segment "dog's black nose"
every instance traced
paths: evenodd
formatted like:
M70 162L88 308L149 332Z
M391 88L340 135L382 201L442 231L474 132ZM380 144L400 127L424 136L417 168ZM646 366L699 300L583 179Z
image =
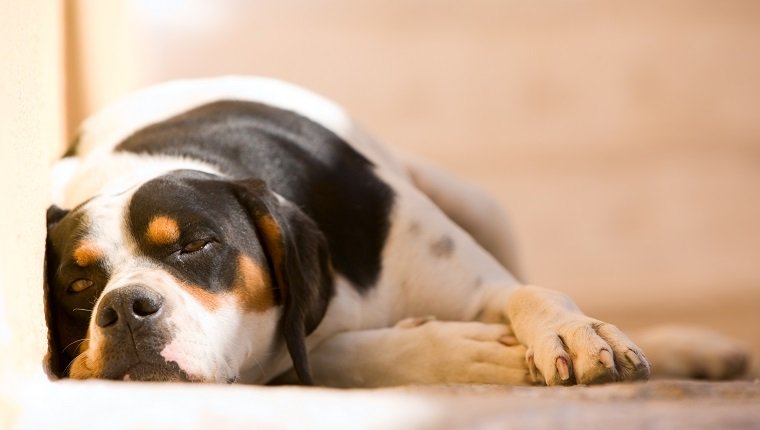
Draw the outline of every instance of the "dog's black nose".
M163 304L163 297L152 289L141 285L132 285L119 288L108 293L102 298L97 311L96 324L103 329L127 325L133 326L154 320L160 315Z

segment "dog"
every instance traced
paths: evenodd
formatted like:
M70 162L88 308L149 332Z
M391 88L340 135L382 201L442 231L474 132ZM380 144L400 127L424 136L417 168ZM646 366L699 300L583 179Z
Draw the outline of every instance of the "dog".
M142 90L98 112L82 125L76 144L53 168L52 204L47 213L46 290L52 369L60 377L120 380L316 384L340 387L369 387L401 384L466 383L567 385L646 380L651 366L641 349L615 326L584 315L566 294L518 282L505 217L496 203L479 191L424 162L399 158L377 143L335 103L299 87L269 78L233 77L168 82Z

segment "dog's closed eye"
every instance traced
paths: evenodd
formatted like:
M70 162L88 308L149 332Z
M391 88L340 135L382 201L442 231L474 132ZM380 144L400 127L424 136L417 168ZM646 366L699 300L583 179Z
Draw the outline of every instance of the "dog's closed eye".
M188 243L182 248L181 253L184 254L194 253L202 250L208 246L212 241L209 239L197 239L199 240L194 240Z
M72 294L79 293L88 289L94 285L94 281L87 279L77 279L70 284L67 289L67 293Z

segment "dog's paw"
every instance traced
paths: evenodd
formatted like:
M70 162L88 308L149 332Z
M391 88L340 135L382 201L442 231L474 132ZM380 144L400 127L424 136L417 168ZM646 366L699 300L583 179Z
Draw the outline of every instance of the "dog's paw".
M528 370L524 360L525 347L518 344L509 327L502 324L488 324L477 322L451 322L426 319L422 324L405 329L411 331L418 331L414 338L418 341L414 348L414 357L404 358L402 362L407 369L415 374L411 379L421 383L464 383L487 384L522 385L530 384Z
M691 378L715 380L731 379L742 376L747 370L750 359L750 354L748 348L738 341L706 328L675 325L667 325L644 330L636 333L634 337L641 346L646 349L648 356L653 364L652 369L652 376L660 378Z
M576 315L557 324L541 333L526 352L526 360L533 380L551 385L594 384L620 381L646 380L650 375L650 365L640 348L614 326L582 315Z
M418 317L412 317L406 318L398 322L394 326L394 328L414 328L422 325L428 322L436 320L435 316L431 315L426 316Z

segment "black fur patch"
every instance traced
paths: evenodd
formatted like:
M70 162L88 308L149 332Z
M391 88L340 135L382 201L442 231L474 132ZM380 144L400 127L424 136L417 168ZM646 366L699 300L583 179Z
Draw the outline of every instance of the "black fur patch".
M45 275L45 296L46 318L49 329L50 362L52 373L59 377L65 376L65 369L77 354L80 340L84 339L92 312L92 307L109 279L109 273L102 264L96 264L86 268L79 267L73 263L72 256L73 248L86 232L87 222L82 212L77 210L69 212L52 206L48 210L48 234L46 244ZM68 286L77 279L89 279L94 282L94 286L80 293L74 294L67 292Z
M298 114L259 103L239 101L220 101L194 109L136 132L117 147L117 151L186 157L210 163L231 179L260 178L274 191L292 202L313 219L326 237L334 268L363 291L375 283L381 269L381 254L389 229L389 216L394 197L391 188L377 177L370 162L336 135L320 125Z
M452 238L446 235L444 235L437 240L431 243L430 248L431 252L435 257L440 258L446 258L450 257L453 253L455 249L455 244Z

